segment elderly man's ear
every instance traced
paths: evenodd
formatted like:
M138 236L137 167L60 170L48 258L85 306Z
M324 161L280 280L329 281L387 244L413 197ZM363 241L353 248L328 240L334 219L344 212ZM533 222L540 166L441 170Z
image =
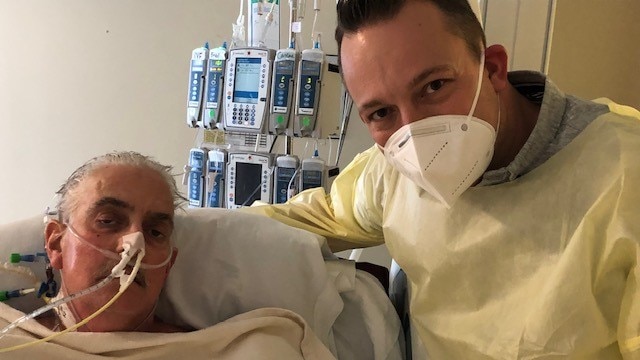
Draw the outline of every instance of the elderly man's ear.
M62 261L62 246L61 241L66 230L66 226L60 222L56 220L50 220L46 225L44 230L45 246L46 251L51 264L54 269L62 269L63 266Z

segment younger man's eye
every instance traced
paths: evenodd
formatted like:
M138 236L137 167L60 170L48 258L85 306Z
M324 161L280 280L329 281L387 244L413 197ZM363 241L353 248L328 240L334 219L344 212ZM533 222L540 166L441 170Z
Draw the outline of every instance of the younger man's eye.
M389 110L387 108L383 108L377 110L371 114L370 119L373 121L380 120L387 116L389 114Z
M426 93L428 93L429 94L439 90L444 84L444 80L440 80L440 79L431 82L427 84L426 89Z

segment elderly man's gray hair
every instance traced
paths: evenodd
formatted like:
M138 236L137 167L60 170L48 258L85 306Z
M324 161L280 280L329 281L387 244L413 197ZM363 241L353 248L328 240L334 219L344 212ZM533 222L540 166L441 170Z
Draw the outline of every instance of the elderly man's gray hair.
M99 156L91 159L74 171L57 192L59 196L57 207L58 215L60 219L68 220L68 216L71 209L69 208L71 199L68 194L82 181L95 170L106 165L128 165L141 168L145 168L153 170L162 176L171 191L174 203L174 209L179 207L185 199L179 192L172 172L173 168L171 166L163 165L149 157L136 152L128 151L118 151Z

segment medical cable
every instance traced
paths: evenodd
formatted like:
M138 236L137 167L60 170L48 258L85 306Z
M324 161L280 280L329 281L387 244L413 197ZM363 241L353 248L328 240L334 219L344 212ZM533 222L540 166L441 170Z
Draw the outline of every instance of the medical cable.
M256 137L255 143L254 152L258 152L259 146L261 139L261 134L257 134Z
M123 240L123 245L124 249L121 255L121 259L119 263L115 265L108 276L97 284L40 308L33 312L18 319L7 326L0 333L0 338L4 337L8 331L13 329L22 323L35 317L58 306L93 292L108 284L112 280L116 278L120 278L120 287L118 291L107 303L83 320L75 325L60 332L55 333L47 337L30 342L3 349L0 349L0 353L17 350L40 343L46 342L65 333L73 331L84 325L102 313L116 301L132 283L136 276L141 266L142 260L145 254L144 245L144 240L141 240L133 234L128 234L134 236L132 240L128 241ZM125 274L124 269L132 258L136 253L138 254L133 268L130 274Z
M306 158L308 149L309 141L308 139L305 143L305 147L303 153L302 159Z
M292 197L297 194L297 189L293 188L292 185L294 180L295 180L298 173L300 169L300 167L297 167L292 176L288 184L287 189L287 200L288 200Z

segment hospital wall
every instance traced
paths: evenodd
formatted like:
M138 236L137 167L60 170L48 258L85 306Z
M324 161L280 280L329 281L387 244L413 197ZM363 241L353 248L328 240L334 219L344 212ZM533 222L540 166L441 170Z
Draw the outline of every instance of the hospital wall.
M239 1L196 0L184 1L138 0L134 1L84 0L0 0L0 166L0 222L4 223L40 213L50 204L53 194L72 171L91 157L115 150L132 150L153 156L159 161L173 166L176 173L180 173L187 161L189 149L196 145L197 130L187 127L185 119L189 62L192 50L208 41L213 47L229 41L239 10ZM323 91L321 117L330 125L321 130L324 137L337 129L340 105L340 81L338 73L326 73ZM341 159L342 166L371 143L361 122L355 117L351 124ZM323 49L328 55L337 53L332 31L335 25L335 5L325 1L326 9L319 14L317 30L323 34ZM311 47L312 1L307 9L303 27L303 47ZM287 24L289 2L283 1L281 23ZM295 141L293 153L303 154L306 141ZM320 141L320 156L328 158L328 141ZM281 46L287 46L288 26L283 25L281 33ZM284 152L282 145L277 142L275 151Z
M566 92L588 99L607 97L617 102L635 107L640 109L640 0L614 0L610 1L596 0L557 0L556 10L549 62L549 75L558 86Z

